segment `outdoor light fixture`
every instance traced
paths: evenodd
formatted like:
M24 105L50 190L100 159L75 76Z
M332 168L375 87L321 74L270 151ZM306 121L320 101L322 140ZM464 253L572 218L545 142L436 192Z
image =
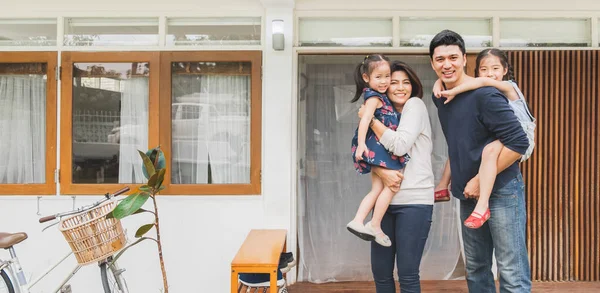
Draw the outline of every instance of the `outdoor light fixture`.
M279 51L284 50L284 21L280 19L276 19L272 21L272 43L273 49Z

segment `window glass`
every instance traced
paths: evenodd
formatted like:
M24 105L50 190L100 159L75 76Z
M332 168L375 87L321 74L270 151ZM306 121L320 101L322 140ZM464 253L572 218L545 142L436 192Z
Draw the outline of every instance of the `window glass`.
M55 46L57 38L57 19L0 19L0 46Z
M172 62L172 157L171 180L172 184L250 184L250 134L251 62Z
M149 64L144 62L135 63L74 63L73 67L72 144L72 183L142 183L146 180L142 173L141 161L137 150L148 150L148 130Z
M191 45L260 45L261 41L261 17L253 18L171 18L167 20L167 44L180 46Z
M590 21L586 19L500 19L500 46L505 47L587 47L591 45Z
M0 63L0 132L3 136L0 140L0 184L12 184L45 183L46 171L46 97L47 65L43 63Z
M400 46L411 47L428 47L430 42L436 34L445 29L449 29L460 34L463 38L467 47L492 47L492 28L490 19L472 19L450 18L446 19L434 18L400 18Z
M392 19L362 18L342 19L344 18L301 18L299 21L299 46L345 46L358 47L363 46L368 47L372 46L379 47L392 47Z
M158 18L69 18L65 20L64 45L71 46L108 46L131 45L143 46L158 45Z

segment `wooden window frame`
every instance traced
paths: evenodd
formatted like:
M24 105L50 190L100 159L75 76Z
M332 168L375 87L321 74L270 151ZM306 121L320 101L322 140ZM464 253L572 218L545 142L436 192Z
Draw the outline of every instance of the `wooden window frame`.
M117 190L125 186L129 186L133 192L142 184L113 183L105 184L81 184L72 182L72 148L73 138L72 134L73 68L73 63L113 63L148 62L150 67L149 78L149 111L148 115L149 119L148 148L157 147L159 135L158 132L159 126L157 117L158 117L159 96L160 56L160 52L62 52L61 103L61 135L60 166L61 171L60 188L61 194L74 195L82 195L91 194L96 195Z
M165 181L166 189L160 194L179 195L261 195L261 155L262 85L261 71L262 65L262 51L202 51L194 52L178 51L176 52L162 52L161 56L160 119L161 130L160 135L161 146L166 155L167 163L167 175ZM172 110L172 73L171 66L172 62L251 62L251 95L250 100L251 104L250 131L250 184L171 184L171 158Z
M56 112L56 103L57 83L56 79L57 57L57 52L0 52L0 63L43 63L47 64L46 77L47 75L46 92L46 125L45 178L45 183L31 184L0 184L0 195L49 195L56 194L56 185L54 176L54 172L56 168L56 137L57 133Z

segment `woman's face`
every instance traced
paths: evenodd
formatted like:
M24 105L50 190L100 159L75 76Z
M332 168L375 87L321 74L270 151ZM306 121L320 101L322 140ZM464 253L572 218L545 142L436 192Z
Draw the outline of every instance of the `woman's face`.
M498 81L502 81L504 76L506 75L508 69L504 67L497 56L491 55L487 55L489 56L483 58L480 63L478 74L481 77L486 77L494 79Z
M387 92L388 96L395 107L403 107L407 100L411 97L412 91L412 86L409 78L405 71L396 71L392 73L391 82Z

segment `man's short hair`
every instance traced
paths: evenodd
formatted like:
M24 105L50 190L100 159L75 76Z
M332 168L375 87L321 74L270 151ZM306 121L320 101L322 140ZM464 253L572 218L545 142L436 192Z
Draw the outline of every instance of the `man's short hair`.
M465 44L463 38L457 33L453 31L449 30L443 30L434 36L434 37L430 43L429 49L429 53L431 60L433 57L434 49L440 46L444 46L457 45L460 49L463 54L466 54Z

